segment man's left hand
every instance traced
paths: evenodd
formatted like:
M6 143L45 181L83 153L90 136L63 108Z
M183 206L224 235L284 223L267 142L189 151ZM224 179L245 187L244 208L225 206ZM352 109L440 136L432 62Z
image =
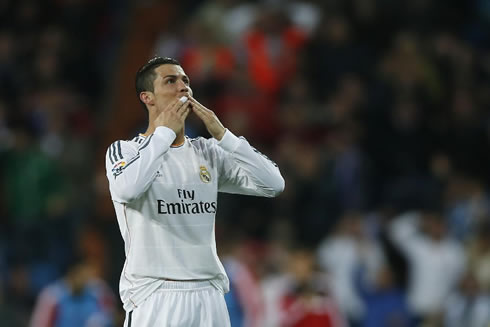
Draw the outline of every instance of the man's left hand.
M204 106L198 102L198 101L191 97L190 100L192 105L192 109L201 120L202 120L211 136L220 141L223 137L226 130L219 120L215 113Z

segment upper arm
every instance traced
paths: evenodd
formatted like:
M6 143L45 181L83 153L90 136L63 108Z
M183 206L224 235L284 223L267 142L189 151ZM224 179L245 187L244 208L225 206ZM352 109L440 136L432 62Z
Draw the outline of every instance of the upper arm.
M130 164L139 157L139 153L138 148L125 141L116 141L109 146L106 153L106 168L107 174L109 179L114 178L114 179L122 173L126 168Z
M158 126L154 133L148 136L141 144L129 141L117 141L110 145L106 154L106 172L109 182L112 199L118 202L124 203L128 203L139 197L146 192L153 182L156 176L158 169L162 163L163 155L167 152L175 137L175 132L166 127Z
M106 174L109 181L109 186L112 199L119 202L124 203L130 202L135 195L133 192L137 190L137 179L138 172L128 168L136 165L137 161L141 160L138 147L126 141L116 141L109 146L106 153Z
M41 291L31 317L29 327L50 327L54 326L55 318L56 320L57 303L57 299L56 292L53 292L52 288L48 288Z

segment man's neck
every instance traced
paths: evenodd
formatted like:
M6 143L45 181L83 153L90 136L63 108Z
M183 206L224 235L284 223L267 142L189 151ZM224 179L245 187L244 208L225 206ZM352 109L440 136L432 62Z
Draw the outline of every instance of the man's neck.
M184 126L177 134L176 132L176 137L173 143L172 142L172 146L178 146L184 143L185 139L185 131ZM144 136L148 136L154 133L154 132L156 128L157 127L152 124L150 124L147 129L145 133L143 133Z

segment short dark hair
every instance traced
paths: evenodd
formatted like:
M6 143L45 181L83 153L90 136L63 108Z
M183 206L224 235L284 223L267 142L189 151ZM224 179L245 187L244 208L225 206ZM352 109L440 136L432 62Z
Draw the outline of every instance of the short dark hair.
M154 87L153 83L156 77L155 70L158 67L165 64L169 64L176 65L180 66L180 63L176 60L172 58L156 56L152 58L140 68L136 74L135 83L136 91L138 99L142 104L144 108L146 108L145 104L141 100L139 96L141 92L148 91L154 92Z

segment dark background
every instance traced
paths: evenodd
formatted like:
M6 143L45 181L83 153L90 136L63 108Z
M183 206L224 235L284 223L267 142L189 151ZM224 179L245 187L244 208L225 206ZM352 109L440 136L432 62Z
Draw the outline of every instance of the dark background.
M145 114L137 102L133 84L136 69L155 54L177 58L190 78L195 97L216 113L225 126L277 162L286 181L286 191L275 199L220 195L216 232L219 252L233 237L252 255L241 259L259 282L282 271L280 267L270 268L276 244L288 249L302 247L315 254L323 240L335 236L346 217L357 216L362 224L361 236L380 244L386 254L391 252L383 237L392 218L413 209L439 213L448 229L447 236L464 248L468 272L478 268L470 265L473 245L490 230L490 145L490 2L486 0L460 1L455 0L243 1L235 0L183 1L5 0L0 2L0 314L12 320L8 326L26 325L40 290L61 276L75 253L80 253L98 267L98 273L117 294L119 275L124 262L124 248L110 200L103 159L108 145L117 139L130 139L146 128ZM399 252L388 260L402 281L406 280L410 265ZM188 136L208 135L196 117L190 116L185 126ZM116 321L123 319L119 301ZM480 285L482 294L488 292L489 285ZM488 262L490 249L481 255Z

